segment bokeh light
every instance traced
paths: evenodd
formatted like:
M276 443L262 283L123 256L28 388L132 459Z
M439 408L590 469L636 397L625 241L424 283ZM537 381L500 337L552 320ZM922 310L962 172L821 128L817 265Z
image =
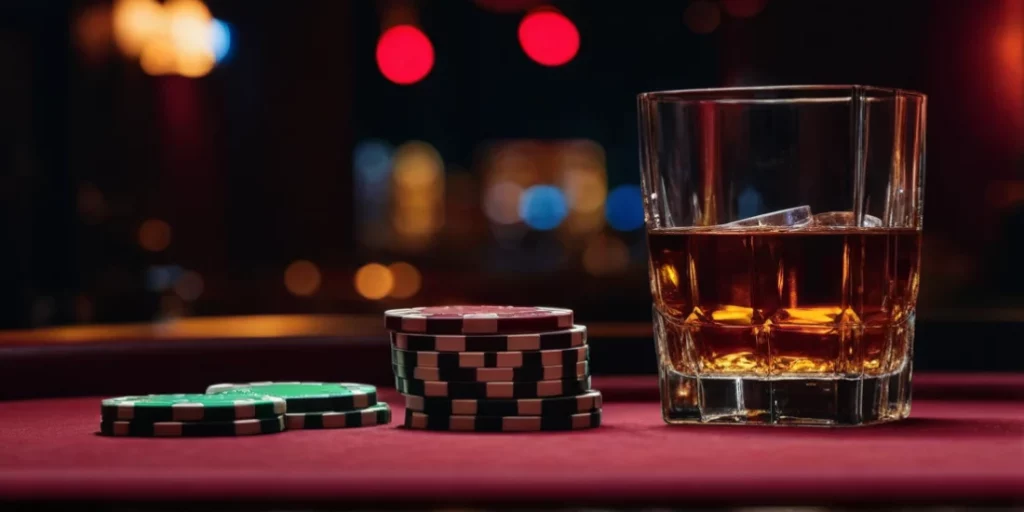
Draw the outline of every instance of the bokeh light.
M605 212L608 223L615 229L621 231L630 231L641 228L644 223L644 215L641 188L635 185L625 185L614 188L608 195Z
M519 206L519 215L526 224L535 230L550 230L556 228L565 218L568 213L567 201L561 190L556 187L548 185L536 185L525 190L521 196Z
M170 0L162 4L152 0L120 0L114 5L113 20L114 38L126 56L137 57L144 72L153 76L173 74L194 78L204 76L212 70L217 61L228 54L230 47L230 30L226 24L213 18L205 4L198 0Z
M322 279L320 270L316 264L307 260L297 260L287 266L284 275L284 283L287 290L294 295L299 296L310 296L316 293L320 288Z
M354 278L354 284L357 292L362 296L368 299L377 300L387 297L394 287L394 277L388 268L378 263L369 263L358 269Z
M392 298L403 299L409 298L417 294L421 288L422 280L421 274L417 268L409 263L401 262L396 262L387 267L391 274L393 279L393 286L389 294Z
M355 147L353 153L353 168L360 181L366 184L376 184L385 181L391 169L394 148L387 142L375 139L370 139L359 142Z
M533 12L524 17L518 28L518 36L520 44L524 51L531 59L544 66L560 66L572 60L579 50L580 40L579 32L573 22L559 12L545 9Z
M615 237L607 236L598 236L587 243L582 256L582 261L585 271L592 275L601 276L620 272L628 267L629 259L629 249L623 241Z
M194 301L200 297L204 290L204 282L201 275L194 271L189 270L183 272L174 284L174 291L183 301Z
M501 14L521 12L538 5L546 0L474 0L475 4L482 9Z
M507 182L500 182L493 185L486 190L483 202L483 208L486 215L493 223L503 225L515 224L520 221L519 205L524 189L515 183Z
M165 30L165 19L162 5L155 0L119 0L114 4L113 17L114 38L119 48L128 56L139 56L147 42L148 42Z
M720 0L722 9L731 16L740 18L745 17L751 17L761 12L765 6L768 0Z
M684 22L691 31L698 34L707 34L713 32L719 25L721 18L721 14L718 4L709 0L695 0L688 5L684 13Z
M393 159L392 181L393 179L392 223L397 233L405 237L407 241L422 240L438 231L443 224L444 206L444 164L438 152L430 144L420 141L409 141L398 148Z
M113 14L109 5L99 4L86 7L79 15L75 23L75 36L77 44L86 58L93 61L99 61L106 57L111 49L111 42L113 35Z
M209 34L211 48L216 62L219 63L223 61L230 55L231 45L231 30L229 25L221 20L213 19L209 25L210 36Z
M147 251L156 252L160 252L166 249L171 243L171 227L167 222L157 219L148 219L141 224L138 231L138 240L141 247Z
M417 28L411 25L399 25L389 29L382 34L378 42L376 50L376 59L381 73L389 80L397 84L404 85L412 84L421 80L429 74L434 63L434 49L428 37Z

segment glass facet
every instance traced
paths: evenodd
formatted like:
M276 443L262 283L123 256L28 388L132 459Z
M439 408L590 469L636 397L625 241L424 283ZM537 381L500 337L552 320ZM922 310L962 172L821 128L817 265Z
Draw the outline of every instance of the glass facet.
M863 86L798 86L654 92L639 95L640 160L650 257L649 268L664 420L670 423L725 423L791 425L860 425L903 419L909 414L915 308L918 292L924 178L925 95L911 91Z

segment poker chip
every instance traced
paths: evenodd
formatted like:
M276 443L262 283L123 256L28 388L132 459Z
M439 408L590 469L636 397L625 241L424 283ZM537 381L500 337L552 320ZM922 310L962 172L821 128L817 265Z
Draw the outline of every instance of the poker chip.
M587 331L585 326L572 326L566 329L553 331L502 335L449 335L415 334L396 332L391 333L392 344L394 348L407 351L464 352L544 351L555 349L568 349L585 345L587 340Z
M444 416L456 415L485 416L564 416L594 411L601 409L603 400L600 391L590 391L579 395L562 397L527 399L451 399L405 395L405 405L407 410L415 411Z
M513 368L570 365L589 359L589 347L584 345L577 348L529 351L465 352L412 351L391 347L392 364L410 367L452 368Z
M465 381L488 382L513 381L535 381L577 378L589 375L588 364L586 360L572 365L546 366L511 368L438 368L392 365L393 372L397 377L430 381Z
M203 421L199 422L165 421L152 422L136 420L129 421L105 420L100 422L100 433L109 436L160 437L236 436L266 434L285 431L285 423L283 414L272 418L258 418L228 421Z
M136 420L140 422L162 422L209 421L222 422L252 418L275 418L286 412L286 403L284 399L250 391L238 390L218 395L196 394L161 394L119 397L106 399L101 402L101 415L104 420Z
M216 384L209 387L207 393L213 396L227 392L247 391L281 398L287 402L287 413L337 411L348 411L366 408L377 403L377 389L372 385L353 383L293 382L254 382L245 384Z
M387 403L380 403L360 410L336 412L286 413L286 424L288 429L323 429L350 428L388 424L391 420L391 411Z
M573 325L573 310L559 308L479 305L472 306L461 305L459 306L437 306L387 310L385 314L385 325L390 330L408 333L446 334L506 334L539 332L568 329Z
M514 382L464 382L428 381L395 377L396 387L399 393L428 397L469 398L535 398L557 396L573 396L589 391L591 384L590 377L554 380Z
M429 414L406 410L404 426L410 429L486 432L519 432L574 430L600 427L601 410L577 414L558 416L450 416Z

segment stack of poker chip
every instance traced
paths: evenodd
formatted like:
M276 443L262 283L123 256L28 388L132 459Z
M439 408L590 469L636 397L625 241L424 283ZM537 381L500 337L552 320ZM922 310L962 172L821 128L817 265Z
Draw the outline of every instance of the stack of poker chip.
M591 387L586 327L573 324L573 311L566 309L535 307L489 306L439 306L385 311L386 326L390 330L392 363L396 387L404 396L406 408L404 426L411 429L474 431L500 431L574 430L598 427L601 420L602 394Z
M100 434L112 436L161 437L226 436L266 434L301 429L346 428L389 424L392 417L387 403L378 403L376 388L367 384L307 382L258 382L245 384L217 384L210 386L205 394L177 394L130 396L102 400Z

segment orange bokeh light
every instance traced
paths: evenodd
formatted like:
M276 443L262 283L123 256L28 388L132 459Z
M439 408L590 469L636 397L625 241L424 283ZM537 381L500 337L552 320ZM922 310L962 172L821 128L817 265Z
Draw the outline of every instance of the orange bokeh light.
M138 231L138 240L141 247L147 251L156 252L160 252L166 249L171 243L171 228L167 222L157 219L149 219L142 223Z
M359 294L368 299L375 300L382 299L390 294L394 286L394 277L388 268L378 263L370 263L360 268L355 274L354 283L356 289Z
M284 282L288 291L294 295L299 296L309 296L315 294L321 286L322 277L319 269L316 264L306 260L298 260L288 265L285 271L284 278Z

